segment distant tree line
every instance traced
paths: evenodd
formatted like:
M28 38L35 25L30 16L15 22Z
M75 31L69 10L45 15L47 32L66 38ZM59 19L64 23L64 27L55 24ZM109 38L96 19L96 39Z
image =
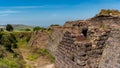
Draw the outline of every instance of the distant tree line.
M33 28L33 31L41 31L46 30L46 28L38 26L37 26Z

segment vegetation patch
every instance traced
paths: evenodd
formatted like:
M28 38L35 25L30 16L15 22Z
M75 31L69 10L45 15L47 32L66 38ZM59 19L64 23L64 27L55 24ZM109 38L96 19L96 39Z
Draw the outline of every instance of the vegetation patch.
M47 58L52 62L56 61L55 60L55 58L51 55L47 49L41 48L36 48L32 49L28 55L26 57L27 60L33 61L37 59L42 56L42 57L46 57Z
M39 56L40 55L36 54L31 53L27 55L26 58L28 60L32 61L36 60Z
M36 50L32 52L39 54L41 56L47 57L51 62L54 62L55 60L55 58L51 55L47 49L43 48L37 48L39 49L34 49Z
M17 64L15 59L10 60L6 58L2 58L4 59L0 59L0 68L20 68L20 65L18 63Z

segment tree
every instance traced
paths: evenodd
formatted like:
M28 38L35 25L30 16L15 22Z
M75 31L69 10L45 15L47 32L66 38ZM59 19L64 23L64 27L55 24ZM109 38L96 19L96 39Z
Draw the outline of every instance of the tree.
M33 31L36 31L41 30L41 27L37 26L33 28Z
M50 26L52 27L53 26L59 26L59 24L51 24Z
M13 31L13 26L9 24L6 25L6 30L9 31Z
M2 35L1 39L0 40L1 40L0 44L4 46L6 49L7 50L11 52L13 52L12 48L17 48L17 41L15 36L14 35L14 34L9 33L11 34L6 34Z
M31 31L31 29L27 28L26 27L25 31Z
M2 28L0 28L0 32L4 32L4 29Z

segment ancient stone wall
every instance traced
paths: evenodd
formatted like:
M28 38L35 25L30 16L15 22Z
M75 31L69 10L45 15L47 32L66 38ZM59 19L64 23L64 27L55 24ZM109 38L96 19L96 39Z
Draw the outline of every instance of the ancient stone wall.
M56 66L59 68L94 68L98 67L98 64L100 60L100 58L103 52L103 48L105 47L104 44L106 41L108 37L109 33L109 31L107 31L103 34L104 33L98 34L101 36L99 36L95 38L94 37L95 41L92 42L90 39L87 38L89 37L85 38L83 37L85 36L79 36L82 34L73 34L69 32L65 32L63 37L62 40L58 46L58 49L56 55ZM96 42L96 44L94 43L93 42Z
M111 49L105 47L109 46L109 44L105 43L109 40L111 33L113 36L112 30L116 27L115 25L119 26L120 22L120 18L116 18L109 16L102 17L96 17L86 21L74 21L73 23L69 22L71 23L67 26L67 22L64 26L69 27L71 27L71 29L63 31L62 35L61 40L56 46L57 48L55 52L55 56L56 60L55 59L55 64L57 68L119 68L119 60L116 60L117 58L115 60L113 66L111 66L112 62L108 62L110 61L106 60L110 58L111 60L115 57L107 57L109 54L108 53L112 51ZM113 47L116 45L120 46L118 42L112 43L111 41L111 45L113 44L112 48ZM113 53L109 55L114 55L115 56L116 53L112 52ZM108 63L111 63L107 65L109 66L106 66L107 62ZM119 51L116 52L119 53L120 53ZM115 50L115 48L112 49ZM107 54L104 54L106 53L107 51ZM113 40L115 40L114 38ZM117 51L118 49L119 49L118 47Z
M81 20L66 22L64 26L59 26L51 27L52 30L50 34L42 33L40 33L36 34L36 35L33 42L30 44L37 44L38 46L42 44L40 43L46 43L44 44L48 46L46 46L49 51L55 58L55 62L56 68L120 68L120 31L120 17L112 16L105 16L101 15L103 16L97 16L88 20L84 21L85 20Z
M109 37L106 43L106 46L104 50L103 54L101 58L101 60L99 64L99 68L120 68L120 26L116 25L118 26L116 26L112 29Z
M33 33L29 43L30 46L38 48L46 48L48 43L48 39L49 37L48 32L44 31L43 32L39 31L37 31Z

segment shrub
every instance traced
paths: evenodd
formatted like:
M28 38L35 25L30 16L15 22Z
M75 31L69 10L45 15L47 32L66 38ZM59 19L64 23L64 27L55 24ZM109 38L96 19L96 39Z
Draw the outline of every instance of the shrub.
M31 31L31 29L27 28L26 27L25 31Z
M50 54L48 50L43 48L44 49L38 49L36 50L38 54L42 55L40 56L44 56L48 57L51 62L54 62L55 60L55 58Z
M0 68L20 68L19 64L14 61L16 60L11 60L4 58L2 59L0 59Z
M49 25L52 26L59 26L59 24L51 24L53 25Z
M28 60L32 61L36 60L39 56L38 54L33 54L31 53L27 55L26 58Z
M4 29L2 28L0 28L0 32L4 32Z
M1 43L1 39L3 34L1 32L0 34L0 45Z
M18 46L15 42L12 47L14 48L18 48Z
M1 39L1 44L5 46L5 47L9 45L11 45L11 41L9 35L7 34L5 35L3 35Z
M13 58L17 58L19 54L15 52L13 54Z
M109 10L103 9L99 12L99 15L108 15L113 14L111 15L116 15L120 14L120 12L117 10L113 10L107 9Z
M33 28L33 31L36 31L41 30L41 27L37 26Z
M6 25L6 30L9 31L13 31L13 26L9 24Z
M26 38L26 42L29 42L31 38L31 36L29 36Z
M10 33L10 37L9 38L11 41L11 43L16 43L17 41L17 40L14 34Z
M14 51L10 48L14 47L12 48L17 48L17 43L16 45L17 41L16 38L13 34L9 33L11 34L6 34L2 35L1 42L1 43L6 49L7 50L11 52L12 52Z

